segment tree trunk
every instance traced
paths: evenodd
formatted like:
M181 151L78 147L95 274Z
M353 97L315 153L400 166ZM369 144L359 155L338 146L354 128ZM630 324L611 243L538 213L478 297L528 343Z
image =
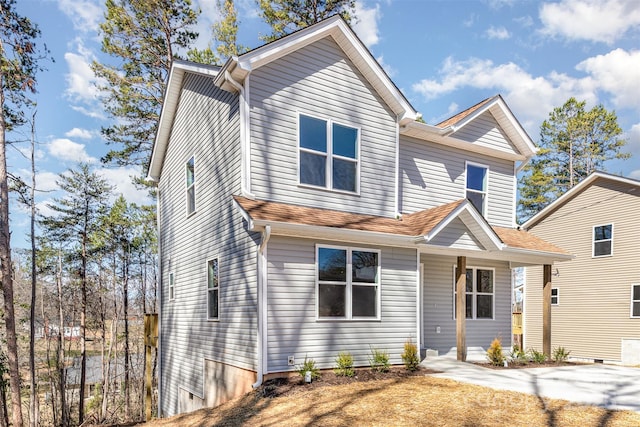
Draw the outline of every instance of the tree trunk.
M66 376L65 361L64 338L63 332L64 328L63 296L62 289L62 255L59 251L58 258L58 268L56 281L58 290L58 311L59 318L58 333L58 360L59 382L60 405L62 425L65 426L69 425L69 411L66 402Z
M6 125L3 114L5 105L4 88L0 86L0 284L2 285L4 301L4 313L6 332L8 369L9 373L12 407L12 422L14 427L21 427L23 423L20 387L20 380L17 339L16 334L13 284L13 269L11 257L9 214L9 203L8 178L6 156Z
M129 420L131 415L130 400L130 377L129 373L130 367L129 361L130 361L129 333L128 314L128 290L129 268L129 258L128 245L122 248L124 253L123 262L123 306L124 328L124 382L125 404L125 415L127 420Z
M87 299L87 254L86 250L87 242L86 220L82 238L82 253L80 278L81 280L81 303L80 326L81 362L80 387L79 409L78 407L79 421L80 426L84 420L84 399L86 383L86 321Z
M36 172L35 167L35 111L32 116L31 127L31 186L29 199L31 215L30 220L31 260L31 296L30 319L29 365L31 374L30 393L30 427L36 427L39 423L39 409L37 389L37 375L35 363L35 326L36 304L36 256L35 223L36 219L35 200Z

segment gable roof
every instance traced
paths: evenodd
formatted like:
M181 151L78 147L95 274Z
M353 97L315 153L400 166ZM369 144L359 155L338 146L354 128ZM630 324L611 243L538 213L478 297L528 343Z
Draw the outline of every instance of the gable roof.
M521 227L526 230L530 229L581 193L599 181L604 180L612 181L640 188L640 181L633 179L607 173L600 171L594 171L582 181L539 212L524 223Z
M534 143L511 111L500 94L486 99L465 110L464 110L434 126L416 122L408 123L400 128L401 134L467 150L515 161L524 161L537 154L537 149ZM455 133L477 120L482 115L486 112L490 113L518 152L511 152L475 144L455 138Z
M375 235L381 240L388 243L402 241L406 245L414 245L427 244L432 240L455 218L461 219L476 239L478 239L488 251L525 252L546 256L556 259L567 259L571 257L566 251L525 231L498 227L491 227L468 200L464 199L429 209L406 215L400 219L351 213L327 209L313 208L276 202L249 199L241 196L234 196L234 202L249 224L249 229L265 226L280 227L276 233L288 233L302 235L308 230L315 230L316 234L325 238L333 238L331 231L357 232L360 239L365 234Z
M417 113L406 98L389 77L377 61L345 21L337 14L320 22L297 31L272 42L235 57L231 57L223 67L215 82L220 87L229 91L237 90L229 78L241 83L251 71L278 59L288 54L326 37L332 37L345 54L353 63L397 116L402 124L417 119Z

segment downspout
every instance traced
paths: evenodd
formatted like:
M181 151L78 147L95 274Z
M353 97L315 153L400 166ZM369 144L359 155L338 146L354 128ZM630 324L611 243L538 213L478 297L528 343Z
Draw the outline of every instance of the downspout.
M240 129L241 168L241 192L243 196L251 199L255 199L255 196L251 193L250 184L250 151L248 143L248 108L244 86L234 80L229 71L225 71L225 79L238 90L239 94Z
M163 390L162 383L162 315L162 276L162 256L161 243L162 241L160 231L161 217L160 213L161 193L157 182L155 182L157 194L156 213L156 222L158 242L158 273L159 279L156 288L156 298L158 306L158 326L157 349L157 360L158 396L158 418L162 418L162 394Z
M267 296L266 292L267 284L267 265L266 248L271 235L271 229L270 225L266 225L262 235L261 242L258 249L257 264L258 275L257 288L257 314L258 318L257 327L257 347L256 351L257 361L257 376L256 381L251 387L255 389L262 384L266 360L267 340Z

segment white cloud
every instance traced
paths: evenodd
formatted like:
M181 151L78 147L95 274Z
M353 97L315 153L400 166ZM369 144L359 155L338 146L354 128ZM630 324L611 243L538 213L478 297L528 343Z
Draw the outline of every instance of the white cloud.
M508 39L512 36L511 35L507 29L503 27L494 27L492 26L484 32L487 38L492 39L504 40Z
M384 70L387 74L391 78L397 74L397 70L389 64L385 63L382 55L378 57L377 56L376 60Z
M116 196L122 194L128 203L147 204L152 202L146 190L140 190L132 183L132 177L140 176L140 170L133 167L123 167L119 168L113 168L96 170L96 173L108 181L110 185L114 186L114 193Z
M514 21L522 27L524 28L528 28L534 25L534 22L532 17L528 15L520 17L514 19Z
M99 118L104 117L100 100L100 92L98 88L102 83L94 74L91 68L91 64L96 58L92 50L85 48L82 40L76 38L76 52L67 52L64 56L69 71L65 76L67 86L64 93L66 97L71 103L70 107L90 117Z
M92 32L97 32L99 28L98 24L102 21L104 13L101 2L88 0L58 0L58 7L72 22L75 29L83 33Z
M488 3L491 9L499 9L503 7L504 6L512 6L515 2L515 0L488 0Z
M42 172L36 174L36 189L41 192L49 192L58 190L59 188L57 184L57 180L59 179L59 175L51 172Z
M577 65L576 69L583 71L591 75L600 90L606 91L611 94L613 102L617 108L633 108L640 112L640 51L632 51L628 52L618 48L605 55L600 55L586 59Z
M354 31L365 45L370 48L379 42L380 38L378 24L382 16L380 9L380 5L376 3L375 7L367 9L362 1L356 1L355 6L355 13L357 17L357 22L352 26Z
M49 154L56 158L67 161L78 162L95 163L97 159L88 155L85 148L85 145L77 143L65 138L59 138L51 141L48 145Z
M630 130L626 133L626 137L628 142L627 146L627 151L631 153L632 157L636 158L640 156L640 123L639 123L632 126ZM636 171L640 173L640 170Z
M555 107L561 105L571 96L584 100L589 104L595 104L597 99L594 82L590 77L580 79L554 72L546 76L533 76L512 62L496 65L490 60L474 58L458 62L449 56L444 62L440 70L441 77L439 80L425 79L413 85L413 90L421 94L427 99L433 99L464 87L471 87L481 89L491 89L497 92L503 93L509 104L513 108L525 127L531 132L533 126L537 126L548 114Z
M640 25L640 10L637 0L563 0L557 3L546 3L541 6L539 13L540 18L543 24L542 33L552 37L565 37L571 40L587 40L597 42L602 42L610 44L624 35L628 31L633 29Z
M86 129L76 128L74 128L69 131L65 133L65 136L71 138L90 139L93 137L93 133L90 131Z
M213 23L219 20L221 15L218 9L216 1L208 0L194 0L193 5L194 9L200 9L201 13L198 17L196 25L191 29L198 33L198 37L194 44L194 47L200 50L207 48L211 43L213 32L212 27ZM184 54L184 52L180 52L180 54Z

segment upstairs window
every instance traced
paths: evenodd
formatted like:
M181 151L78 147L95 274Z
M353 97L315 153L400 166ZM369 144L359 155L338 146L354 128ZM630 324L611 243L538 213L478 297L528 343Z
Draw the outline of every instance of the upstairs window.
M308 185L341 191L352 192L358 192L358 167L359 133L358 129L338 124L331 121L300 115L299 120L299 183Z
M468 163L466 165L466 198L469 199L476 209L484 216L486 215L487 185L488 168L484 166Z
M633 284L632 287L631 313L631 317L636 318L640 318L640 284Z
M466 289L465 294L466 300L465 305L467 319L493 319L494 303L494 269L468 268L466 271ZM454 317L455 319L457 295L456 288L456 268L454 268Z
M593 257L608 256L612 255L613 224L609 224L607 225L595 226L593 230Z
M379 319L380 277L380 255L378 251L336 247L318 247L317 252L318 303L318 318L324 319L328 318L357 319Z
M169 274L169 300L171 300L175 299L175 292L174 273L172 272L170 273Z
M559 305L559 288L552 288L551 291L551 305Z
M187 161L186 168L186 188L187 210L187 215L192 214L195 210L195 160L193 156Z
M207 311L208 319L213 320L217 320L219 317L219 271L218 258L207 261Z

